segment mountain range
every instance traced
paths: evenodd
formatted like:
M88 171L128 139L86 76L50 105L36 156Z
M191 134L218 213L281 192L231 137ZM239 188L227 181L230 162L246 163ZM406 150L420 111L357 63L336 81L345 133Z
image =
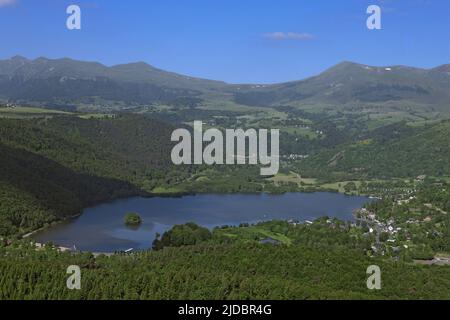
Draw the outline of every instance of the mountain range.
M343 107L385 106L410 109L425 112L450 113L450 64L430 69L425 69L402 66L376 67L349 62L343 62L316 76L304 80L270 85L247 84L239 85L181 75L161 70L143 62L118 65L109 67L96 62L84 62L65 58L55 60L44 58L30 60L20 56L16 56L10 59L0 61L0 99L4 101L44 105L50 107L77 108L81 105L109 105L114 104L124 106L133 105L137 106L157 104L195 107L199 105L205 106L218 100L231 102L237 105L265 107L281 106L306 107Z

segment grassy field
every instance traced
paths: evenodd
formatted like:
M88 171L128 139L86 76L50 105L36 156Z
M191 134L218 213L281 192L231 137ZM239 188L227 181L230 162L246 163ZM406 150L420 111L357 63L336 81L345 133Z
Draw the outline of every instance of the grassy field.
M70 115L77 116L83 119L99 119L107 117L113 117L113 114L97 113L81 113L79 114L65 111L50 109L41 108L33 107L22 107L18 107L10 108L0 108L0 118L21 119L50 117L60 115Z
M314 130L306 128L288 127L285 127L281 128L281 131L284 132L301 137L307 138L313 140L311 139L315 139L319 138L319 136Z
M270 238L278 241L282 244L291 245L292 241L291 239L282 234L270 231L263 227L259 226L253 226L249 227L234 228L216 229L215 231L216 235L232 238L239 238L240 241L245 242L249 242L260 241L267 238Z
M39 117L57 115L70 114L72 113L62 111L47 109L38 108L30 107L17 107L13 108L0 108L0 118L20 118Z
M354 182L358 189L360 187L362 182L360 181L344 181L340 182L331 183L321 184L320 186L321 188L329 190L335 190L341 193L344 193L345 191L345 187L348 183L352 182Z
M106 117L107 118L113 118L114 116L114 114L108 114L95 113L91 114L83 114L78 116L79 118L86 119L102 119Z
M175 188L169 188L161 187L157 187L152 190L152 193L157 194L178 194L182 192L182 190Z
M302 183L308 185L316 185L317 181L316 179L310 178L303 178L299 175L294 172L289 173L291 174L284 174L280 173L273 177L269 179L267 179L273 182L277 185L285 183L295 183L299 185L299 187Z

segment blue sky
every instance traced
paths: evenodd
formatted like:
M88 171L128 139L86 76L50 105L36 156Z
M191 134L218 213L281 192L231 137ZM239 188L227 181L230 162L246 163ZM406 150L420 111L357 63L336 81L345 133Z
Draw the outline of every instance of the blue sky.
M144 61L162 69L199 77L222 80L233 83L269 83L302 79L318 73L331 66L344 60L374 65L388 65L401 64L422 67L431 67L450 62L450 0L234 0L62 0L0 0L0 60L19 54L31 58L43 56L51 58L69 57L77 59L101 62L108 65L138 61ZM82 30L70 31L66 29L66 7L71 4L80 5L82 12ZM380 5L382 9L382 30L369 31L366 26L366 8L372 4Z

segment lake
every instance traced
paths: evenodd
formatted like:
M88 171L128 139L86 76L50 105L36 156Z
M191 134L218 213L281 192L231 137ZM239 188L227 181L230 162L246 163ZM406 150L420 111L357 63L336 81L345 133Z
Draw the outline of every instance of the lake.
M325 216L335 217L347 221L353 220L352 212L372 200L366 197L350 196L334 193L320 193L290 193L279 195L257 194L199 195L176 198L144 198L138 197L125 199L99 205L91 208L85 209L80 217L37 233L32 236L37 242L42 243L52 242L57 245L71 248L75 246L77 250L97 252L109 252L122 251L131 248L138 250L150 248L157 232L161 234L169 229L174 225L193 222L209 228L225 225L238 225L242 223L252 223L271 220L282 220L295 219L300 221L311 220ZM138 229L129 228L124 225L124 217L127 212L137 212L144 221Z

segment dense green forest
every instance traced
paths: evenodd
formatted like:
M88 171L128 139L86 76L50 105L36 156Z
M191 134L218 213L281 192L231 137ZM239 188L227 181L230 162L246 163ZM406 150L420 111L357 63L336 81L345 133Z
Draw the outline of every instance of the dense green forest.
M44 116L25 119L0 119L0 299L329 299L450 299L449 266L421 265L416 261L428 262L440 254L447 256L450 251L450 189L445 181L449 174L449 121L411 126L402 122L371 130L349 120L343 129L334 119L297 111L286 118L264 122L259 119L242 120L229 113L228 118L209 118L220 128L235 125L238 119L244 126L292 126L282 136L282 154L288 154L304 147L310 155L304 159L283 161L281 171L286 174L286 181L262 178L257 167L214 166L172 166L170 159L170 135L175 126L183 123L189 113L172 118L161 115L157 121L145 115L130 114L89 116L77 114ZM383 199L367 205L366 215L375 214L377 223L360 215L356 224L323 217L311 225L280 221L235 227L225 226L210 230L191 224L176 226L156 239L152 251L137 252L131 255L95 256L88 253L62 253L49 245L41 250L27 240L12 240L18 236L78 214L86 207L121 197L136 195L146 196L192 192L282 192L315 191L321 182L337 181L338 187L348 193L382 191ZM366 285L366 268L374 263L382 268L383 291L368 291ZM66 269L70 264L82 267L82 291L66 290ZM290 178L300 179L295 171L317 180L315 184L306 179L297 184ZM370 231L376 223L383 228L378 237ZM392 225L397 232L385 231Z
M446 267L413 265L407 262L395 262L380 258L371 258L364 255L358 250L335 245L305 246L300 244L275 246L253 243L223 243L205 242L191 246L138 253L131 255L100 256L96 258L87 253L79 254L59 253L50 248L38 251L32 246L20 242L6 248L0 248L0 299L450 299L450 269ZM82 289L70 291L66 287L66 270L69 265L79 265L82 271ZM382 290L369 291L366 286L368 265L379 265L382 271Z
M450 176L450 121L443 121L436 124L408 128L407 124L398 124L380 129L363 135L356 141L339 145L322 151L299 163L295 168L305 175L338 181L353 179L390 178L414 178L421 175L426 175L440 177Z
M175 126L141 115L123 114L115 116L109 115L85 118L74 115L66 115L25 119L0 119L0 221L0 235L13 235L26 233L80 213L82 209L98 203L134 195L150 196L161 194L176 194L196 192L263 192L266 181L259 175L259 168L248 166L237 167L223 166L212 167L202 166L174 166L170 160L171 147L170 136Z
M96 203L130 195L142 193L129 183L109 178L98 177L84 173L78 173L51 160L27 151L6 146L0 144L0 150L2 154L0 158L0 234L4 236L31 231L73 215L77 214L85 207Z
M141 115L124 114L85 118L74 115L65 115L25 119L0 119L0 147L1 211L1 235L9 235L28 232L79 213L83 208L101 202L132 195L203 192L271 192L317 191L317 186L299 184L290 182L274 184L260 176L258 167L249 166L175 166L171 164L170 155L172 144L168 143L173 125ZM310 145L312 155L304 160L282 162L281 172L299 171L303 177L317 178L323 181L338 181L404 178L412 179L420 175L443 177L450 175L449 122L414 127L401 123L368 132L360 130L358 134L346 134L320 115L314 117L298 111L293 116L311 117L308 121L315 121L316 128L328 133L321 139L296 139L298 145ZM283 141L294 141L291 137L282 135L282 154L286 154L290 148ZM369 183L361 192L370 193L375 183ZM355 189L346 182L345 190L351 193ZM294 117L287 122L297 123Z
M376 261L356 256L349 250L331 250L326 252L302 247L277 247L226 245L218 246L202 245L202 246L178 249L171 249L160 252L144 253L133 258L125 257L101 258L94 260L88 255L81 256L59 255L52 253L29 252L29 255L10 256L7 261L2 259L2 298L24 298L59 299L63 298L114 299L259 299L379 298L449 298L448 290L450 274L448 268L435 269L390 263L381 263L384 273L384 290L379 292L369 292L365 286L366 267ZM83 266L83 281L84 289L79 292L68 292L65 286L65 265L76 264Z
M450 185L439 183L432 183L419 186L417 191L413 193L392 195L379 200L367 203L363 209L354 212L355 222L341 221L335 218L323 217L316 220L311 224L294 221L274 221L262 222L255 225L242 224L238 227L228 226L217 227L211 232L192 223L175 226L155 240L153 249L158 250L168 247L177 247L196 244L207 241L211 241L215 243L257 243L269 239L269 243L275 243L287 245L299 245L327 250L331 247L347 248L369 256L382 256L391 259L411 262L415 259L422 260L431 260L437 255L450 252Z
M64 59L55 60L15 57L0 62L0 234L0 300L5 299L450 299L450 168L449 87L448 65L429 70L403 67L381 68L345 62L309 79L272 85L235 85L183 76L157 69L142 62L108 67L101 64ZM118 198L133 196L177 195L186 193L289 192L311 192L319 190L381 196L355 213L355 222L346 222L326 217L304 224L293 221L270 221L254 225L224 226L210 230L191 223L175 226L155 239L152 250L108 256L74 252L61 252L50 244L40 247L21 236L79 214L84 208ZM175 128L186 127L194 120L203 120L206 127L226 128L280 128L281 175L267 178L261 177L256 166L172 166L170 136ZM369 291L366 286L366 268L376 264L382 269L382 290ZM82 289L71 291L66 288L68 265L80 265L82 272ZM123 222L135 225L141 222L138 216L128 215Z
M148 195L152 189L188 175L183 168L172 168L170 161L170 139L171 127L160 122L132 115L128 115L115 118L91 119L82 119L78 117L61 117L26 120L0 120L0 191L1 235L9 235L30 231L67 217L80 213L83 208L97 203L133 195Z
M153 251L142 251L129 254L119 253L111 256L61 252L49 244L41 248L26 240L0 241L0 299L286 299L450 299L450 268L446 265L422 265L414 259L429 259L436 254L450 251L450 218L445 210L449 210L450 192L447 185L433 184L423 186L409 201L403 202L396 198L386 199L368 204L365 209L376 214L379 224L387 222L402 228L402 233L380 236L379 252L372 251L377 238L367 230L369 226L364 223L352 223L326 217L321 218L310 224L299 224L294 221L270 221L253 225L243 224L239 227L223 226L209 230L191 223L175 226L156 239ZM82 290L67 290L66 285L67 275L66 270L69 265L77 265L81 267ZM382 290L367 290L367 268L374 264L381 268ZM425 246L431 251L431 257L422 257ZM272 239L265 245L264 239Z

